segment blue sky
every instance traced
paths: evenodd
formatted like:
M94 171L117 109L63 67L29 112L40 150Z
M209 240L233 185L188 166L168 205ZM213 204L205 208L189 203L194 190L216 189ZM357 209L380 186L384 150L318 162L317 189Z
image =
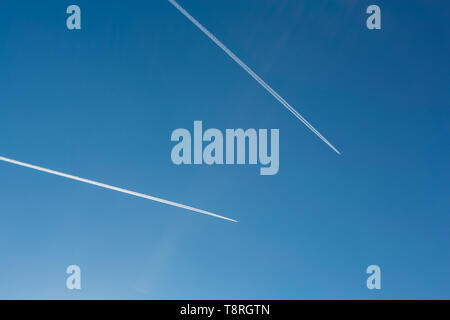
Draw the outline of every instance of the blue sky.
M107 298L122 299L432 299L450 298L450 236L449 61L450 5L448 1L264 0L183 0L178 2L273 87L343 153L339 157L284 108L167 1L75 1L6 1L0 2L0 155L195 206L240 220L235 224L0 162L0 298L57 299ZM280 128L280 171L276 176L260 176L258 166L177 166L172 163L170 134L177 128L192 129L194 120L202 120L205 128ZM66 27L66 7L72 3L82 7L82 31L69 31ZM82 291L68 291L65 286L67 265L78 264L82 271ZM378 4L382 12L382 30L370 31L365 27L367 5ZM382 291L367 290L365 269L373 263L382 269Z

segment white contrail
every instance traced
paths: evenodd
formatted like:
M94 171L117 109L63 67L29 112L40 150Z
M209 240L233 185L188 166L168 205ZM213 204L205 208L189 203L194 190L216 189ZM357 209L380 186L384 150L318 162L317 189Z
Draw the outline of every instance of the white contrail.
M232 52L219 40L201 24L193 17L182 7L174 0L167 0L176 8L197 27L206 35L229 56L250 75L263 87L285 107L301 121L314 133L324 142L337 153L342 154L319 132L302 116L273 89L252 70Z
M0 156L0 161L2 161L40 171L70 179L93 185L127 194L146 199L155 201L169 205L189 210L195 212L207 215L226 220L234 222L238 222L239 221L229 218L216 214L203 210L192 207L156 197L132 191L120 188L102 183L90 180L67 174L56 171L33 165L25 163L10 159Z

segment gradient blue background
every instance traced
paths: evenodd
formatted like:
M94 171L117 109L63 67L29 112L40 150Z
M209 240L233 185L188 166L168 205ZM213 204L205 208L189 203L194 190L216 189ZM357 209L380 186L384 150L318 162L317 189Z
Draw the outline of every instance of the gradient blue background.
M0 155L184 203L238 219L235 224L0 162L0 298L15 298L214 299L347 299L450 298L450 151L449 64L450 8L449 1L265 0L180 0L180 4L238 55L343 152L342 157L334 153L165 0L143 1L0 1ZM194 120L202 120L205 128L280 128L280 172L274 176L259 176L259 166L176 166L170 160L170 133L177 128L192 128ZM66 7L77 3L82 9L82 31L69 31L66 27ZM366 7L377 3L382 9L382 31L369 31L366 27ZM82 291L66 290L66 267L74 263L82 268ZM382 268L382 291L367 290L365 269L373 263Z

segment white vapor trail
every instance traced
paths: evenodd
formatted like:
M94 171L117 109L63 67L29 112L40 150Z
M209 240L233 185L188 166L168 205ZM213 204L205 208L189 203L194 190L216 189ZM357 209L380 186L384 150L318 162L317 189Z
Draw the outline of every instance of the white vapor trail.
M302 122L315 134L332 149L337 153L342 154L319 132L302 116L287 102L273 89L231 51L219 40L201 24L182 7L174 0L167 0L178 10L206 35L229 56L251 76L274 97L295 116Z
M67 174L56 171L33 165L25 163L10 159L0 156L0 161L2 161L40 171L70 179L89 184L123 193L146 199L166 204L172 206L182 208L191 211L207 215L226 220L234 222L238 222L239 221L229 218L213 213L171 201L140 193L109 185L102 183L90 180Z

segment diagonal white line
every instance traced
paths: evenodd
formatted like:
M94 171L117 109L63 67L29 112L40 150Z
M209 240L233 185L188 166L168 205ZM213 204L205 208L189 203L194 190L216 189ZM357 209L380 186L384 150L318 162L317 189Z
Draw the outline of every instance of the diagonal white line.
M302 116L288 103L273 89L242 61L219 40L174 0L167 0L178 10L218 46L240 66L251 76L274 97L286 108L303 123L315 134L324 142L337 153L342 154L319 132Z
M207 215L226 220L234 222L238 222L239 221L229 218L213 213L171 201L140 193L109 185L102 183L71 175L48 169L30 164L25 163L3 157L0 156L0 161L2 161L40 171L70 179L89 184L123 193L146 199L166 204L172 206L182 208L191 211Z

